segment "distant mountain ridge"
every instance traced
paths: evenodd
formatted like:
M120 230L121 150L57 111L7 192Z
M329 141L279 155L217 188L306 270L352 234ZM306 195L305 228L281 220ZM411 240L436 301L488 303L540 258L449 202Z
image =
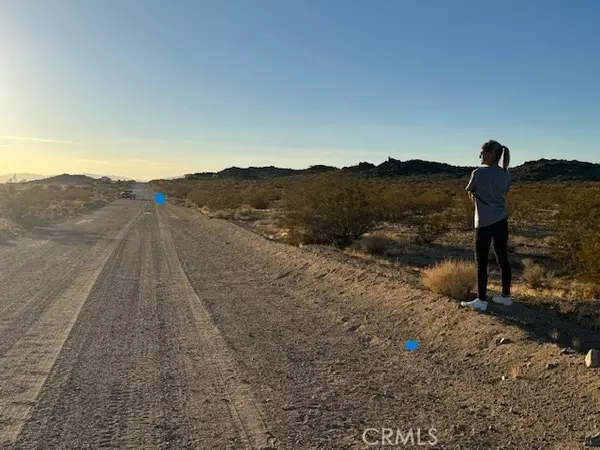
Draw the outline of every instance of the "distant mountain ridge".
M136 181L135 179L127 177L115 175L108 175L110 174L105 175L101 175L89 173L83 173L81 174L95 179L99 179L105 176L109 178L114 181L119 181L117 180L126 181Z
M379 178L390 177L395 178L415 176L420 177L438 177L456 179L467 178L475 167L454 166L446 163L427 161L417 159L404 161L390 158L378 165L367 162L362 162L356 165L340 168L346 172L366 176ZM535 161L530 161L510 169L511 174L514 181L600 181L600 164L573 160L542 159ZM302 169L279 168L274 166L241 168L237 167L231 167L218 172L204 172L185 174L184 178L190 180L214 179L256 180L276 178L286 176L325 172L339 170L337 167L320 165Z
M573 160L541 159L540 160L527 162L511 170L515 175L515 179L522 181L600 181L600 164Z
M0 175L0 184L10 182L15 183L35 181L46 179L51 179L57 176L63 176L68 174L56 175L53 176L49 175L44 175L28 173L8 173L10 174ZM88 173L82 173L81 175L97 180L105 176L109 177L113 181L121 180L122 181L137 181L132 178L114 175L100 175Z
M340 168L345 172L376 178L428 177L458 179L468 177L475 167L454 166L450 164L416 159L404 161L390 158L378 165L368 162L361 162L355 165ZM510 169L513 180L526 182L543 181L600 181L600 164L575 160L553 159L541 159L527 162ZM160 178L164 180L183 178L190 180L213 179L255 180L270 179L294 175L322 173L341 169L333 166L316 165L303 169L280 168L273 166L240 168L235 166L216 172L205 172L189 173L181 177ZM32 181L38 183L77 184L91 184L97 182L101 175L85 173L76 175L64 174L49 177L37 174L15 173L0 176L0 183ZM106 175L113 180L137 181L127 177Z
M30 183L39 184L49 184L72 185L88 185L93 184L98 182L98 179L93 178L86 175L82 175L76 174L74 175L65 173L65 174L58 175L38 180L33 181Z

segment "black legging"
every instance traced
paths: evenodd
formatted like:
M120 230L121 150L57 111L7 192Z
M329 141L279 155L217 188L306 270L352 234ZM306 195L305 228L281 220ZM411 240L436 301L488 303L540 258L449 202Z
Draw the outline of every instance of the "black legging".
M511 282L512 275L511 268L508 257L508 221L505 219L489 226L476 229L475 240L477 271L478 299L486 301L488 277L488 266L489 252L492 240L494 244L494 250L499 267L500 266L502 277L502 295L507 297L510 296Z

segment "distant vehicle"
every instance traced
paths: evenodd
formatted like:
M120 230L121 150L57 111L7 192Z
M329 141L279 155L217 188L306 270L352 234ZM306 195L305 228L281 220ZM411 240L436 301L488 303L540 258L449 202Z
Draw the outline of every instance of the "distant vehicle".
M125 190L120 193L120 198L125 199L136 199L136 193L132 190Z

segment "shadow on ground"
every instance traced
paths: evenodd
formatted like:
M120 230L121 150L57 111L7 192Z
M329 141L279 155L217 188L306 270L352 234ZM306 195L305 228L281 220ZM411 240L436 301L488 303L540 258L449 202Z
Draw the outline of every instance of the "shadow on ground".
M540 298L535 304L516 302L509 308L491 304L488 313L494 316L503 323L521 328L533 340L546 343L554 343L563 348L569 347L584 354L592 348L600 348L600 300L592 301L586 300L574 301L559 300L568 303L567 307L559 310L557 300ZM443 245L431 245L425 248L419 247L404 246L390 258L412 267L424 268L447 259L474 260L473 250L464 247ZM511 263L513 267L513 274L518 276L523 267L521 261L530 255L519 252L511 254ZM499 279L499 271L493 259L493 252L491 251L489 268L490 272L490 279L495 278ZM537 256L538 263L541 259L548 266L553 266L552 258L541 258Z
M554 343L563 348L569 347L584 354L593 348L600 348L600 301L581 301L574 303L573 310L566 313L561 313L552 307L544 305L535 305L516 302L510 307L505 307L494 305L489 308L489 313L505 324L516 326L526 332L530 339L543 343Z

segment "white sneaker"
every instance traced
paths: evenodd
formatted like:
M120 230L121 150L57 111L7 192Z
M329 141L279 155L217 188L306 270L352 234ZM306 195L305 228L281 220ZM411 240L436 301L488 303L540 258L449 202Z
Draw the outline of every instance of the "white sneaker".
M475 299L475 300L468 302L461 302L461 306L464 307L473 309L483 311L487 310L488 305L488 301L483 301L479 299Z
M511 306L513 303L512 299L510 297L496 296L497 297L493 297L492 300L494 303L499 304L505 306Z

